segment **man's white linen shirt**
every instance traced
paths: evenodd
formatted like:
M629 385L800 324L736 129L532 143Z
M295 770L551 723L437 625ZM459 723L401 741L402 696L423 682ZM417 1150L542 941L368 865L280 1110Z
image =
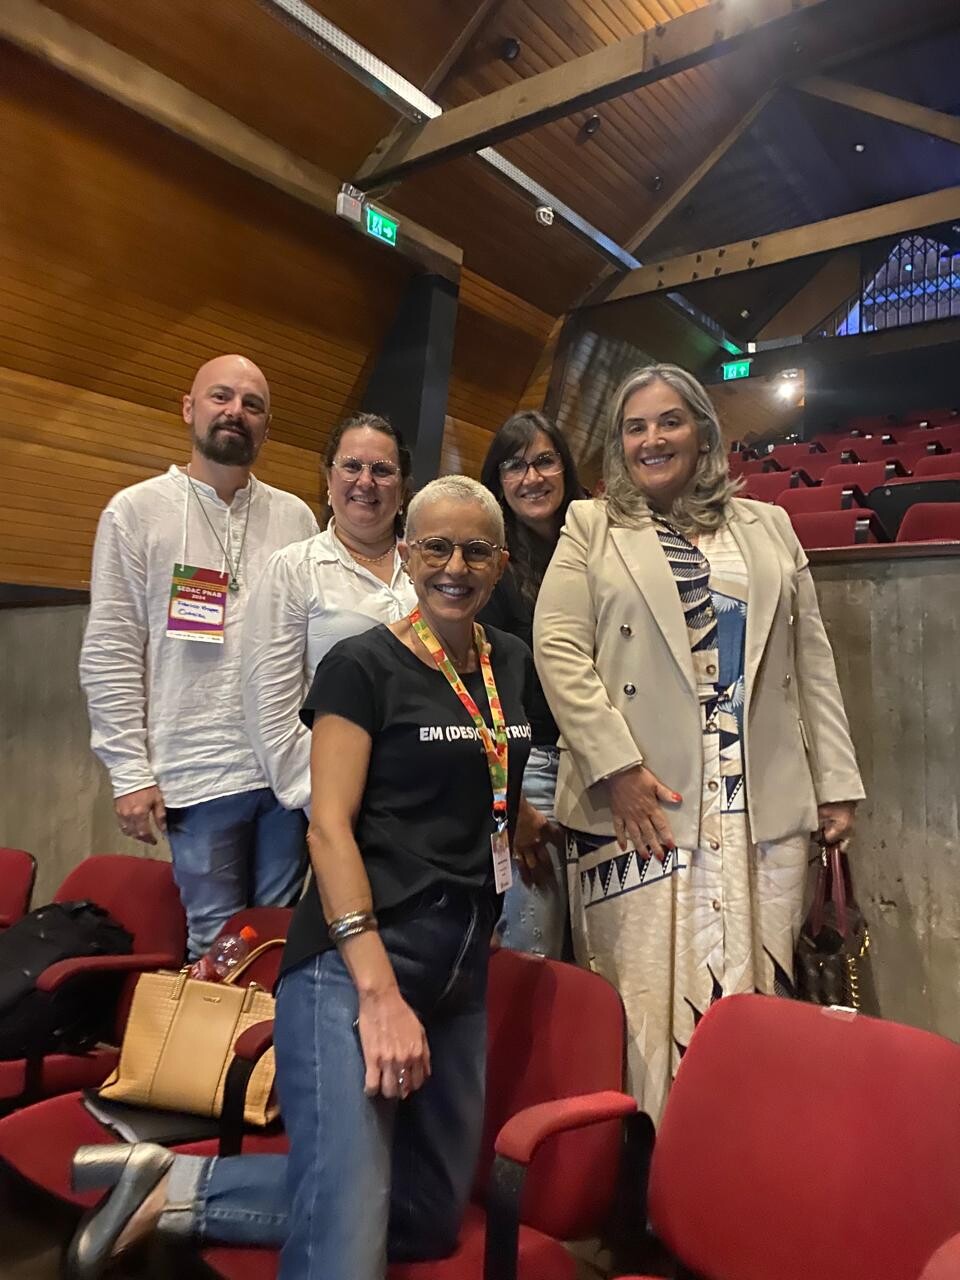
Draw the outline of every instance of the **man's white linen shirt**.
M317 531L316 518L302 499L252 478L228 506L212 487L194 479L192 493L185 472L173 465L168 472L122 490L111 499L100 518L94 550L90 613L81 653L79 678L87 698L93 749L109 771L115 797L158 784L167 807L182 807L267 786L244 727L241 687L241 628L257 579L274 552ZM173 569L179 562L220 571L227 567L214 529L238 568L239 591L227 591L223 645L166 636Z
M396 621L412 611L417 598L395 550L390 583L381 581L351 554L335 534L333 521L323 533L275 553L255 587L253 606L247 612L243 641L243 696L247 728L254 751L274 793L285 807L308 809L310 798L310 732L300 721L299 712L320 661L336 642L378 624Z

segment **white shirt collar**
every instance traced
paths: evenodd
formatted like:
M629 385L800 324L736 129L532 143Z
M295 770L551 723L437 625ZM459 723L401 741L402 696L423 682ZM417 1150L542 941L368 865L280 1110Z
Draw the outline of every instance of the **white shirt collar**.
M242 507L253 495L256 480L251 472L248 484L237 490L232 504L224 503L213 487L193 476L188 477L193 486L202 496L224 507L238 505ZM188 478L185 469L176 464L171 464L167 474L175 480L180 487L186 488Z

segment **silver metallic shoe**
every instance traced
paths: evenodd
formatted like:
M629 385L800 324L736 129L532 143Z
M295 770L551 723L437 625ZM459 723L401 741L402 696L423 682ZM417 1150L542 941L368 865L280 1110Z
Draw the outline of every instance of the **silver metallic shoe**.
M103 1188L113 1188L108 1197L83 1218L68 1248L64 1273L67 1280L96 1280L104 1274L112 1259L116 1242L130 1220L170 1167L174 1154L160 1145L143 1142L134 1144L83 1146L77 1150L72 1163L72 1188L82 1192Z

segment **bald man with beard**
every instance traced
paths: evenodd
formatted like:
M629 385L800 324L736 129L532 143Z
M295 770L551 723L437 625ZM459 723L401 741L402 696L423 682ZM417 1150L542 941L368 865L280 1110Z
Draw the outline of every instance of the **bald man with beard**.
M240 645L243 617L252 587L270 556L278 549L317 534L317 522L304 501L255 479L250 471L269 433L271 392L258 366L240 355L224 355L202 365L182 403L182 417L192 433L190 462L116 493L101 515L94 549L90 613L81 654L80 673L92 727L92 747L110 774L120 831L149 845L165 832L188 923L188 949L191 959L207 950L231 914L249 905L290 905L299 896L305 868L305 820L302 813L284 810L268 787L245 733L241 696Z

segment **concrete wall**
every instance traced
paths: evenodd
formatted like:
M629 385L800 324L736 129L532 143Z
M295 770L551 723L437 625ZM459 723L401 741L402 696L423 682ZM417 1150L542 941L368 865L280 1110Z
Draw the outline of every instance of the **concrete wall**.
M855 887L872 935L870 965L880 1009L885 1016L937 1030L960 1041L960 836L958 832L960 717L960 557L931 556L817 564L814 570L868 792L851 857ZM30 849L40 860L36 904L47 899L72 866L91 852L147 851L117 833L107 778L88 749L88 726L75 672L85 607L0 609L0 843Z
M960 786L960 557L931 555L915 559L874 559L814 565L823 616L832 640L868 798L861 810L858 832L850 857L855 889L871 933L870 967L880 1010L886 1017L933 1029L960 1041L960 837L957 832Z
M48 901L67 873L90 853L126 852L168 857L166 848L150 849L122 836L116 828L108 777L89 749L89 726L77 676L77 664L87 607L71 606L0 609L0 833L0 845L24 848L39 859L34 905Z

